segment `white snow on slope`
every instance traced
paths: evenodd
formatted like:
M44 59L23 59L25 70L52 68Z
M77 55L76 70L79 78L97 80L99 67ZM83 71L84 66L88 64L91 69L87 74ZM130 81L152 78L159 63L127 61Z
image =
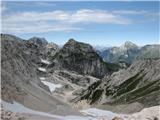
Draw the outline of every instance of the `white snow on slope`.
M85 117L79 116L66 116L61 120L99 120L101 119L92 118L94 117L84 116Z
M42 59L41 58L41 62L45 64L50 64L50 62L46 60Z
M14 101L13 104L3 101L1 101L1 105L2 104L4 109L7 110L18 113L27 113L32 114L45 116L49 117L56 118L59 120L96 120L98 119L93 119L90 117L75 116L63 116L55 115L47 113L34 110L31 109L26 107L23 105Z
M56 84L42 80L41 81L42 83L48 86L51 92L55 91L56 88L59 88L63 86L60 84Z
M109 119L110 120L111 120L116 116L123 118L124 118L127 116L122 114L117 114L110 111L98 109L96 108L90 108L88 109L79 111L82 113L82 114L91 116L96 117L100 117L100 118L104 117Z
M38 70L44 72L46 72L46 69L44 68L39 67Z
M40 80L45 80L45 77L39 77Z

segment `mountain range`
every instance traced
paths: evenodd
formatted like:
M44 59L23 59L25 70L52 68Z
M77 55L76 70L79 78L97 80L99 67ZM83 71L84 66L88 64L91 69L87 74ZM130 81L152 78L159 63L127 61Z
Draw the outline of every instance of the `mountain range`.
M159 92L160 70L160 61L159 57L155 57L155 55L159 55L159 50L156 54L159 45L148 45L140 48L129 42L125 43L123 46L110 48L110 51L114 52L114 56L116 53L119 62L119 54L125 53L131 57L123 60L130 60L130 66L125 66L114 61L112 62L106 62L91 45L77 41L73 39L69 39L63 47L60 47L54 43L49 43L43 38L35 37L25 40L15 36L7 34L1 34L1 81L2 105L5 110L10 110L14 112L22 113L28 111L28 114L20 114L28 120L34 114L46 115L49 117L54 117L54 120L92 120L90 119L99 120L104 118L108 120L114 120L113 117L109 117L110 113L106 112L106 110L121 114L132 114L140 111L145 108L149 108L155 106L159 106L160 96ZM104 110L108 117L104 115L99 118L99 116L90 116L90 111L97 109ZM81 108L90 108L84 112ZM136 59L132 56L137 56L141 59ZM42 118L35 118L39 117L34 115L35 119L42 119ZM136 55L136 50L140 55ZM114 117L119 114L113 114ZM47 118L44 118L45 120L51 120ZM19 107L20 111L17 111ZM7 112L4 112L5 116ZM130 116L128 116L128 120Z
M138 46L135 44L129 41L126 41L125 43L118 47L109 47L104 50L99 51L98 49L97 52L101 57L102 57L104 61L111 63L115 63L124 62L130 64L135 60L138 59L156 58L159 58L160 54L159 56L159 50L160 46L159 44L149 45L142 46Z

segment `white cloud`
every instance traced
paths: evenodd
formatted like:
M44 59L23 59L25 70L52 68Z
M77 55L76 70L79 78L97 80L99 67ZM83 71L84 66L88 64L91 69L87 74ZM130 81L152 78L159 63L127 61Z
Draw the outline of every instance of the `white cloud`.
M101 24L130 24L131 22L130 20L106 11L99 10L95 10L84 9L73 12L69 11L63 11L59 10L46 12L21 12L8 15L2 16L2 30L3 32L16 33L37 33L42 32L61 31L66 31L81 30L82 28L76 26L80 26L80 24L98 23Z
M37 33L52 32L63 31L68 32L72 31L81 30L81 28L76 27L68 25L58 24L43 22L21 22L17 23L19 22L14 23L10 22L11 23L4 23L6 22L2 23L2 32L7 33L20 33L18 34L25 33Z
M63 31L67 32L74 31L84 30L84 25L92 23L95 24L122 24L122 25L135 23L139 23L143 22L147 20L150 21L152 17L152 21L156 19L157 21L157 14L142 10L141 11L135 10L118 10L108 11L98 10L84 9L80 9L82 10L72 11L65 11L59 10L44 12L19 12L13 13L13 12L7 15L2 14L2 32L7 33L21 33L19 34L26 33L41 33L48 32ZM126 17L129 15L135 15L140 16L140 19L130 19ZM142 18L143 15L143 20Z
M98 10L80 10L78 11L74 14L72 14L70 19L67 20L70 22L76 23L80 22L95 23L104 23L108 24L106 23L119 24L129 24L130 22L131 21L127 19L119 16L117 15L115 15L106 11Z
M50 21L59 21L71 23L81 23L86 22L105 23L122 24L128 24L130 22L129 20L119 16L105 11L95 10L89 10L85 9L87 10L79 10L75 12L64 11L56 10L58 11L46 12L41 12L43 13L37 12L29 12L17 13L10 16L6 16L4 17L5 21L9 21L11 20L15 22L18 21Z
M112 12L116 14L120 14L133 15L137 15L149 13L147 11L143 10L116 10Z

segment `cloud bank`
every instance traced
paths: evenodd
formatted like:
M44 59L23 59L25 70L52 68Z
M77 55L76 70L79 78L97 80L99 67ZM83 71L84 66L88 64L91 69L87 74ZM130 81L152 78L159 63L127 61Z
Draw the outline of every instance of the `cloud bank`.
M83 30L83 25L94 23L92 24L116 24L125 25L132 24L133 20L123 16L124 14L133 15L145 14L147 12L145 11L127 11L123 10L117 11L107 11L101 10L83 9L79 9L81 10L73 11L65 11L59 10L44 12L34 12L36 11L30 12L18 12L6 15L2 15L2 32L7 33L38 33L45 32L64 31L66 32L78 30Z

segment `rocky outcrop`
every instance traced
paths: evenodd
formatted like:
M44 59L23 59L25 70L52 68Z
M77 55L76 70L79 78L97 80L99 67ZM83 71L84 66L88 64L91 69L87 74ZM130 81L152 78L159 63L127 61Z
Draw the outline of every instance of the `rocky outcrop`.
M111 76L107 76L101 81L96 82L94 83L90 86L88 88L80 98L76 98L82 100L87 99L90 103L91 104L103 104L103 106L108 105L119 105L130 104L136 102L140 103L144 107L148 107L156 105L159 105L160 97L159 93L160 89L159 87L160 81L160 59L149 59L145 60L139 60L134 62L129 68L125 70L121 70L118 72L113 73ZM136 110L137 109L133 110L136 111Z
M99 80L100 80L100 79L90 76L85 75L81 75L75 72L71 71L64 71L60 70L62 71L57 71L57 73L56 74L64 78L68 81L77 85L84 87L86 87L90 85Z
M102 78L108 72L107 68L100 57L99 56L89 44L85 44L85 43L78 42L72 39L70 39L63 47L58 53L55 57L55 60L60 68L64 68L71 71L75 71L79 73L79 74L90 75L98 78Z
M25 117L17 113L12 112L7 110L4 110L3 107L0 111L1 115L1 120L25 120Z
M46 38L42 38L35 37L31 38L30 39L25 41L26 48L24 52L25 52L30 55L32 55L31 59L34 63L38 64L42 61L39 60L44 59L49 59L49 56L54 56L54 55L58 50L59 49L58 45L57 45L54 43L49 43L44 39Z

